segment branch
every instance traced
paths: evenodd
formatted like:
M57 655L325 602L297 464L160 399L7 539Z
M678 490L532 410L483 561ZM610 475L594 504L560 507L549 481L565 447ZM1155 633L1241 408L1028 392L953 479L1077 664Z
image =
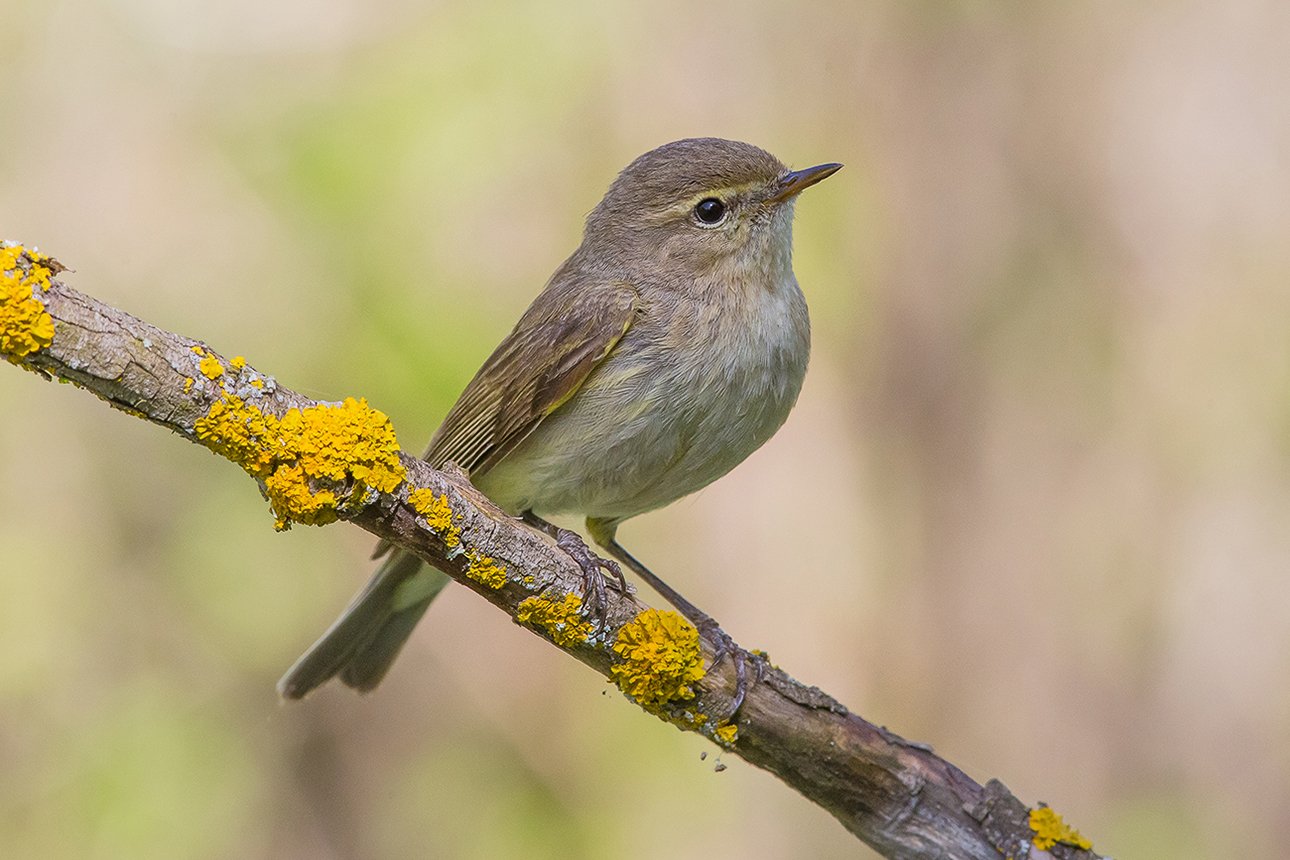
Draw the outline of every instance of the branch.
M712 667L713 645L677 614L652 609L632 595L610 591L605 630L596 636L581 614L581 573L567 555L493 505L458 471L438 471L400 451L387 418L364 402L320 403L285 388L238 357L227 359L200 342L162 330L66 286L54 277L65 269L54 260L14 245L0 247L0 354L17 366L75 384L134 416L156 423L237 463L258 481L280 528L343 519L415 553L507 613L519 623L613 681L643 709L687 731L693 731L773 774L834 815L849 831L889 858L1097 857L1082 838L1047 807L1028 808L995 779L982 786L931 751L861 719L817 688L805 686L774 666L751 688L734 724L715 716L730 714L735 682L729 660Z

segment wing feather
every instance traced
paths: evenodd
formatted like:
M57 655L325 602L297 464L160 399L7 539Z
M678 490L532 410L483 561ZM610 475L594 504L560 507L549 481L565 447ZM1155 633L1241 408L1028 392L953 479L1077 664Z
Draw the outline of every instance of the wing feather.
M470 474L480 475L517 446L549 414L569 400L596 366L606 358L629 329L638 311L637 293L629 283L617 281L590 285L557 275L471 380L435 434L422 458L438 469L451 461ZM381 540L372 558L384 556L392 546Z
M424 458L438 468L451 461L471 474L479 475L508 454L545 418L573 396L595 367L606 358L629 329L638 309L637 294L628 283L576 284L569 279L553 282L533 304L468 385L433 438Z

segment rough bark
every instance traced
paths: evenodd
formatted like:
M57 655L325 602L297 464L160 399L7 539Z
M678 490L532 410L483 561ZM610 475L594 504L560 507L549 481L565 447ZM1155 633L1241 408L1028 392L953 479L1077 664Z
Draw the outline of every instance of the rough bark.
M1092 851L1073 847L1074 837L1048 845L1031 818L1032 811L995 779L982 786L925 746L909 742L856 716L821 690L800 683L778 668L770 667L763 681L752 686L736 720L737 734L717 730L722 720L696 716L729 714L734 683L730 660L711 667L712 643L701 643L706 673L693 686L694 698L641 705L648 711L686 730L696 731L780 779L834 815L852 833L890 858L1098 857ZM367 493L365 502L340 516L373 534L414 552L515 618L525 600L538 595L557 602L565 595L582 593L579 568L549 541L497 509L459 473L437 471L415 458L400 454L407 478L393 493ZM21 357L6 356L11 362L44 375L70 381L115 406L197 442L196 425L229 390L231 378L208 378L198 365L207 356L226 367L240 367L198 341L162 330L52 279L47 289L32 289L55 323L52 344ZM610 590L605 634L557 646L610 679L620 659L611 647L621 629L648 608L636 595ZM243 385L236 394L275 417L318 404L254 371L260 386ZM448 501L456 539L446 539L444 531L427 528L426 516L408 502L408 491L424 487ZM508 573L502 587L489 587L470 566L481 558L493 559ZM549 641L562 638L531 623L524 625ZM17 265L26 273L31 259L22 256Z

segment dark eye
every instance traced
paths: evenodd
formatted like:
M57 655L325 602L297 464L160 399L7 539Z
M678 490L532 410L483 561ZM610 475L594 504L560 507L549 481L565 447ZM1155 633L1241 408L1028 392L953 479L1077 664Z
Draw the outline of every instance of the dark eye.
M705 198L695 206L694 213L699 222L709 225L719 224L726 214L726 207L721 201L715 198Z

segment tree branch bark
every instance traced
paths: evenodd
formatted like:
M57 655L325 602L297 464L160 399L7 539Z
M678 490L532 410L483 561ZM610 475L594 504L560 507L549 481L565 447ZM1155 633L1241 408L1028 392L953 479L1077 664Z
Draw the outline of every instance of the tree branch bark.
M339 406L319 403L287 389L237 358L227 359L192 339L168 332L69 288L55 277L63 269L57 262L7 244L0 252L0 354L20 367L73 383L117 407L228 456L257 478L273 504L280 526L341 518L413 552L485 598L521 624L615 682L646 710L685 730L698 732L758 767L764 768L834 815L848 830L888 858L1098 857L1048 809L1030 809L995 779L982 786L928 749L863 720L817 688L803 685L775 666L751 689L734 725L712 715L729 714L735 679L728 661L711 667L713 647L675 614L654 612L634 595L610 591L605 631L596 637L578 615L581 573L567 555L490 503L460 472L436 471L417 458L396 452L397 485L383 492L368 430L379 433L385 416L347 400L347 431L330 424L311 430L308 417ZM319 447L347 464L342 474L315 462ZM347 434L359 438L353 447L331 452L334 439Z

